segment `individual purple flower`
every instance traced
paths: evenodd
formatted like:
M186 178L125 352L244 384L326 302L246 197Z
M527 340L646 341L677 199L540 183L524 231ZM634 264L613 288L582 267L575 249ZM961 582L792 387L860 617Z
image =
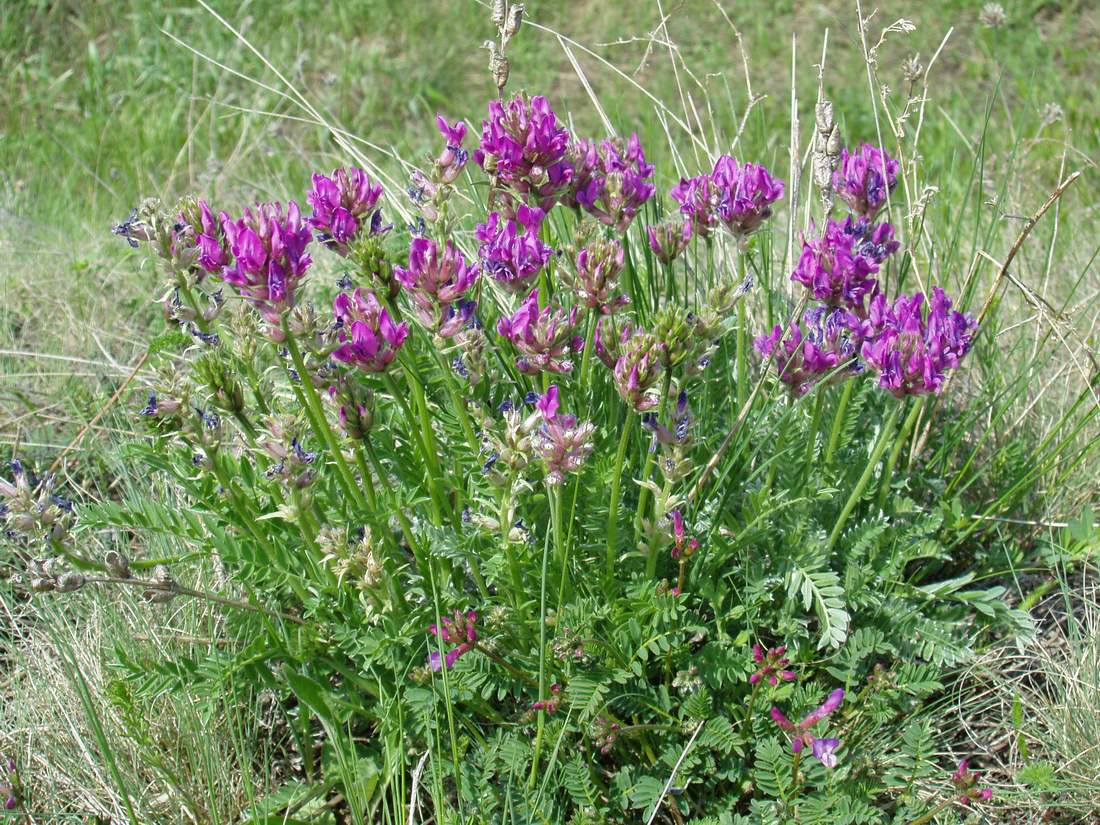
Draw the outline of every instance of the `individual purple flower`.
M819 381L832 374L832 380L841 380L863 368L856 360L861 328L859 320L846 310L815 307L804 314L805 333L801 324L791 324L785 335L781 325L776 325L770 333L755 338L754 347L761 356L772 359L781 381L788 385L796 396L805 395ZM850 362L849 370L837 372L838 368Z
M689 220L667 222L653 226L647 226L646 231L650 248L661 263L667 266L685 250L692 236L692 225Z
M222 269L221 277L254 305L273 329L272 333L277 340L281 340L281 315L295 306L296 287L312 262L305 250L311 240L310 230L303 221L297 203L289 201L285 211L280 203L260 203L253 209L246 209L242 218L233 221L224 211L221 216L222 226L233 262Z
M548 306L540 311L538 305L538 289L534 287L516 312L511 316L504 316L499 319L497 329L498 333L509 340L521 354L516 361L517 368L522 372L531 374L543 371L562 373L572 371L573 363L567 354L580 352L584 345L583 338L575 334L578 312L576 306L569 311Z
M833 174L833 189L857 215L872 219L887 201L888 193L896 187L900 164L879 148L864 142L856 153L850 153L846 148L842 149L838 167Z
M717 161L711 176L715 218L737 238L743 239L755 231L773 212L771 205L784 195L784 183L773 178L764 166L747 162L742 165L729 155L723 155Z
M806 285L814 299L832 306L848 309L861 318L866 316L865 299L877 291L878 283L875 277L886 257L896 251L899 245L893 238L893 227L885 222L874 226L865 218L854 219L850 216L843 222L829 220L820 238L803 243L803 251L790 280Z
M453 337L471 318L476 305L464 299L480 274L479 266L469 264L450 240L441 252L435 241L424 237L416 237L411 240L408 267L395 266L394 276L403 287L422 325L445 339Z
M844 690L838 688L829 695L823 704L809 713L796 725L788 720L779 708L773 706L771 713L772 719L783 730L792 735L791 748L793 753L798 754L806 747L810 747L812 755L828 768L834 768L837 763L835 752L840 746L840 739L818 739L811 731L813 727L825 719L841 706L844 698Z
M339 293L334 302L334 314L338 328L337 335L341 344L331 353L334 359L369 372L383 372L395 358L408 333L407 323L394 324L386 308L382 306L373 292L356 289L353 294Z
M766 651L758 644L754 644L752 650L753 660L757 667L756 671L748 677L750 684L756 684L762 680L766 680L773 687L777 685L779 681L794 681L797 675L786 667L791 660L784 656L786 648L782 646L771 648Z
M429 632L436 636L442 643L455 645L441 656L439 651L432 651L429 655L429 666L434 671L439 671L444 668L451 669L460 657L475 648L478 638L476 629L477 615L474 611L465 612L455 611L452 617L445 617L441 619L442 629L435 624L429 625Z
M964 805L968 805L975 801L985 802L992 798L993 794L992 789L987 787L975 790L975 786L980 782L981 772L969 771L969 764L967 759L962 759L952 777L952 781L960 803Z
M689 440L689 430L691 419L687 393L681 390L673 413L672 430L664 426L659 422L656 413L647 413L642 416L642 428L652 431L654 443L651 447L651 451L655 451L657 444L674 445L683 445Z
M568 201L590 213L601 222L616 229L620 233L624 232L642 207L654 194L655 186L652 182L654 166L647 163L639 138L635 132L624 147L619 140L605 140L597 144L583 139L572 146L571 153L573 160L573 186Z
M970 316L952 309L951 301L940 287L934 287L930 309L926 315L923 309L925 295L900 296L890 305L881 293L872 299L867 320L863 324L863 340L861 355L866 364L879 374L878 385L899 397L940 392L943 387L946 370L957 368L969 350L978 325Z
M517 209L515 219L505 219L497 212L489 213L486 223L476 226L475 237L480 243L478 253L483 271L495 280L507 291L518 295L528 290L553 253L552 249L544 244L539 237L539 230L545 213L540 209L522 205Z
M495 185L507 190L528 204L549 210L570 185L573 170L566 157L571 137L568 130L558 123L556 116L545 97L518 95L507 102L493 100L488 105L488 119L483 121L479 148L475 152L475 159L491 177Z
M694 538L686 539L685 524L680 509L675 509L668 515L673 529L672 532L673 544L671 555L673 559L678 559L691 556L698 550L699 544L698 540Z
M624 248L620 242L614 239L606 241L597 240L586 245L578 252L575 260L576 274L573 284L576 294L586 307L597 310L602 315L612 314L630 302L626 295L613 295L612 292L624 265Z
M220 274L229 261L226 238L221 224L215 217L207 202L199 199L198 203L199 215L199 225L191 227L196 232L195 239L198 249L198 263L207 272L211 274Z
M451 127L442 115L437 115L436 122L445 141L445 148L435 163L440 183L451 184L459 175L468 161L469 153L462 145L467 133L467 125L462 121L458 121Z
M307 199L312 208L309 224L318 232L318 237L321 242L342 256L347 256L351 245L366 224L370 235L380 234L391 227L381 227L381 211L375 208L382 194L382 186L371 183L365 171L359 168L338 168L328 177L316 173L312 175L312 184Z
M717 223L717 217L714 209L716 198L710 175L706 174L682 180L670 191L670 196L680 204L680 211L686 218L691 234L705 238L709 236L713 228Z
M595 428L591 422L578 423L577 416L560 413L559 391L556 385L551 385L545 394L537 398L536 409L541 421L533 436L534 449L540 454L547 468L547 479L552 485L564 484L565 474L578 472L592 451L591 438Z

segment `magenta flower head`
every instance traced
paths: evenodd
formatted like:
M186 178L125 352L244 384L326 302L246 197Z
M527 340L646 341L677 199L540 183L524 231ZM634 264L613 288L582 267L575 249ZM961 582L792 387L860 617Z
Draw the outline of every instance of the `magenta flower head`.
M836 194L848 204L852 211L871 220L886 202L888 195L896 186L900 164L879 148L863 142L858 151L850 154L846 148L842 150L838 167L833 175L833 187Z
M536 414L542 419L533 436L534 449L540 454L547 468L547 480L554 485L564 484L565 474L578 472L592 451L591 438L595 427L591 422L578 423L576 416L559 413L560 405L559 392L556 385L551 385L545 394L536 399Z
M334 314L338 330L337 334L341 344L332 353L333 358L368 372L383 372L395 358L408 333L408 328L405 322L395 326L386 308L382 306L373 292L356 289L353 294L341 293L334 300Z
M452 242L448 241L442 252L434 241L424 237L414 237L411 243L407 267L395 267L394 276L403 287L422 325L443 338L450 338L460 331L470 319L475 305L463 299L475 283L480 273L478 266L469 264Z
M515 219L503 219L498 212L489 213L487 222L476 227L475 237L480 243L478 254L484 271L510 293L519 294L528 290L554 252L551 248L542 243L539 237L539 231L545 214L542 210L521 205L516 211Z
M646 227L649 246L658 260L663 264L667 266L685 250L692 236L692 225L689 220L667 222L653 226Z
M783 730L792 735L791 748L794 753L800 753L804 747L810 747L812 755L828 768L834 768L838 762L835 753L842 743L837 739L818 739L810 730L839 708L844 698L844 689L836 689L827 698L823 704L809 713L796 725L788 720L779 708L773 706L771 713L773 721Z
M476 629L477 615L474 611L465 612L455 611L452 617L446 617L441 619L442 629L435 624L429 625L429 632L436 636L442 643L455 645L442 656L438 651L432 651L429 655L429 666L434 671L439 671L444 668L451 669L459 658L476 647L478 638Z
M829 219L821 238L803 243L803 251L790 280L806 285L814 299L835 307L841 307L849 310L861 318L866 317L865 300L877 291L878 283L874 276L887 256L896 251L899 245L893 238L893 227L885 222L873 227L865 217L855 220L850 216L843 222Z
M784 192L784 183L773 178L764 166L751 163L740 164L730 156L724 155L718 159L711 175L714 214L717 220L738 239L745 239L773 214L771 204L780 199Z
M654 194L655 186L652 182L654 166L646 162L640 140L635 132L624 147L619 140L604 140L598 146L593 142L582 140L573 145L571 152L574 157L573 186L571 196L566 199L570 204L584 209L606 225L614 227L620 233L624 232L642 207Z
M441 115L437 115L437 124L446 144L443 151L436 162L440 183L445 184L452 183L459 175L468 161L469 153L462 145L467 133L467 127L464 122L458 121L452 126L448 124L445 118Z
M538 206L547 212L567 189L572 179L572 168L566 157L570 141L569 131L558 123L556 116L545 97L518 95L507 102L491 101L488 106L488 119L483 121L480 145L475 152L475 159L491 177L495 185L501 187L528 204Z
M548 306L540 311L538 305L538 289L534 287L516 312L511 316L502 316L498 322L497 331L514 345L520 354L516 361L516 366L521 372L532 374L544 371L559 373L571 372L574 363L568 356L570 352L579 353L584 347L583 338L575 334L578 312L576 306L570 310Z
M927 317L923 310L925 295L901 296L891 305L881 293L872 298L867 321L863 323L864 340L860 354L867 365L879 374L878 385L899 397L941 392L947 369L956 369L969 350L977 328L976 322L969 316L951 309L951 301L939 287L935 287Z
M781 326L776 324L771 333L757 337L754 342L755 350L765 358L771 358L781 381L789 386L794 395L801 396L810 391L817 382L828 377L834 381L842 380L864 369L855 359L858 353L861 327L859 320L846 310L817 307L806 312L802 324L791 324L785 336ZM843 364L850 364L847 370L837 371Z
M777 685L779 681L794 681L797 675L786 667L790 661L785 655L785 646L771 648L766 651L758 644L754 644L752 650L753 660L757 667L756 671L748 677L750 684L756 684L762 680L766 680L773 687Z
M337 168L330 178L316 173L312 175L312 184L307 199L312 208L309 224L318 232L318 240L342 256L347 256L351 245L366 225L370 235L380 234L390 227L381 227L381 211L375 208L382 194L382 186L372 184L364 170L357 168Z
M576 276L572 284L578 297L586 307L597 310L601 315L611 315L630 302L626 295L612 295L613 291L624 265L624 248L618 240L605 240L597 240L589 243L578 252L575 260Z
M987 787L979 789L975 789L980 780L981 773L969 770L968 759L962 759L952 777L952 781L960 803L966 805L979 801L984 803L993 797L993 790Z
M280 322L282 314L294 307L297 285L311 264L311 258L305 251L311 240L310 232L302 219L297 204L291 200L284 211L280 203L260 203L253 209L246 209L242 218L234 221L224 212L221 216L221 223L233 262L224 267L221 274L224 280L234 286L243 297L249 300L272 327L275 339L281 340Z

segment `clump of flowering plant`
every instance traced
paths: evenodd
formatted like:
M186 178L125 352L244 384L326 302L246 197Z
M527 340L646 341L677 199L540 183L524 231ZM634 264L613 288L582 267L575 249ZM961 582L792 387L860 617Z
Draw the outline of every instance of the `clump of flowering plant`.
M946 371L960 367L976 329L937 289L927 314L919 298L887 298L898 240L883 211L898 168L883 152L821 155L852 215L795 203L822 228L806 239L791 276L808 305L787 313L789 294L775 285L785 184L758 162L725 155L668 190L639 139L578 140L544 97L520 95L491 102L474 148L465 121L440 116L426 126L437 149L408 180L409 225L384 226L380 206L394 195L351 166L306 181L312 214L304 220L295 205L261 204L236 221L191 198L173 209L142 208L118 234L151 247L163 262L167 333L133 403L150 441L136 450L180 504L93 502L77 516L27 473L0 483L6 527L45 553L22 550L35 592L74 592L91 584L132 587L151 605L205 594L182 583L204 553L227 583L208 595L220 628L249 645L211 645L210 660L163 673L243 674L276 695L299 738L293 778L349 822L387 812L448 822L474 809L488 822L517 814L540 821L783 821L901 810L896 788L929 778L928 742L917 741L904 780L879 768L897 748L899 720L936 689L947 638L964 646L972 619L958 604L933 605L929 594L968 580L912 554L943 545L942 502L910 478L918 503L870 504L864 490L885 458L884 490L903 448L886 449L895 414L865 374L896 396L942 391ZM102 561L79 554L73 531L112 535L136 550L152 524L187 551ZM505 49L522 21L522 5L493 0L490 63L498 90L507 84ZM809 706L836 682L855 688L843 712L840 688L794 723L779 708ZM753 328L769 327L754 348L780 380L752 376Z

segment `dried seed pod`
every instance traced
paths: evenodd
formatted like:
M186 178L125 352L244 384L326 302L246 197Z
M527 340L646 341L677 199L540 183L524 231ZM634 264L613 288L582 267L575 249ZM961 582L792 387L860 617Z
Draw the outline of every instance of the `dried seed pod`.
M827 206L831 206L833 200L832 185L832 176L838 164L841 146L839 127L834 120L833 106L831 102L823 99L815 107L815 131L814 150L812 160L812 171L814 183L820 191L823 203Z
M923 76L924 68L919 59L919 54L914 54L901 63L902 73L910 83L915 83Z
M523 3L516 3L511 6L508 11L507 19L504 25L502 34L505 44L516 34L522 24L522 20L525 7Z
M33 592L38 593L44 593L53 591L56 587L55 580L51 578L41 577L35 577L30 580L30 587Z
M494 0L491 6L490 19L493 25L499 29L504 25L507 15L507 4L506 0Z
M114 550L110 550L105 556L105 565L108 571L113 577L121 579L127 579L131 578L131 572L128 558L123 554Z
M490 62L490 72L499 94L502 94L508 80L510 65L508 60L499 50L495 50L491 53Z
M78 590L84 586L85 582L85 577L77 572L69 571L60 575L56 581L56 589L60 592L66 593Z
M150 588L143 591L142 596L148 603L161 604L171 601L177 594L175 590L176 585L167 566L158 564L154 569L150 581Z

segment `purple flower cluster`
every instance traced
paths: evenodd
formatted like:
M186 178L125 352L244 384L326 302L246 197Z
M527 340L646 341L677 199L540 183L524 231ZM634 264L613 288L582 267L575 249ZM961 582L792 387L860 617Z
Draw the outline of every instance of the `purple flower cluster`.
M792 681L796 679L796 674L787 668L790 662L789 658L785 657L786 647L782 646L771 648L766 651L758 644L754 644L752 648L752 656L757 669L749 678L749 683L755 685L763 680L773 687L778 685L779 681Z
M612 291L624 266L624 248L618 240L608 241L593 241L582 248L577 254L575 261L576 272L575 287L578 296L586 307L597 310L603 315L612 314L630 302L626 295L612 295Z
M941 288L934 287L930 311L924 315L925 295L901 296L889 304L875 277L886 258L899 248L892 224L872 222L897 180L898 163L879 148L863 143L858 153L842 152L841 164L834 177L834 187L855 212L842 222L829 219L820 239L803 243L803 251L790 279L807 287L812 297L824 305L811 309L785 333L780 326L755 340L756 350L767 358L774 353L779 378L800 396L829 374L835 381L870 368L878 373L878 385L899 397L942 391L946 370L957 368L971 346L977 324L967 315L951 309L951 302ZM850 369L839 373L837 368L850 361Z
M940 287L934 287L929 312L923 312L925 295L901 296L890 305L881 293L872 300L861 352L863 360L879 374L878 385L899 397L916 394L939 393L942 389L946 370L956 368L970 348L977 326L972 317L952 309L951 301Z
M516 312L511 316L503 316L498 320L497 332L512 343L521 354L516 361L517 368L523 373L534 374L542 371L564 373L572 370L573 362L568 357L569 352L579 353L584 347L583 338L575 334L578 312L576 306L569 311L548 306L540 311L538 304L538 289L534 287Z
M560 401L557 385L551 385L545 394L537 398L536 407L542 419L533 439L535 448L547 466L547 479L552 485L564 484L565 474L577 472L593 450L591 438L595 428L591 422L578 423L577 416L559 413Z
M527 291L553 254L553 250L540 240L539 232L545 213L540 209L520 205L516 211L515 219L505 219L497 212L490 213L486 222L477 226L474 237L480 242L478 253L482 269L510 293L517 294Z
M805 313L801 324L791 324L785 335L781 325L776 325L771 333L757 337L754 343L756 351L765 358L773 357L780 380L789 386L796 396L805 395L819 381L832 374L832 380L839 380L862 368L854 359L857 355L861 326L857 318L846 310L815 307ZM838 373L838 368L850 361L850 370Z
M438 651L432 651L429 655L429 667L437 672L444 668L451 669L460 657L474 649L478 638L476 629L477 615L474 611L465 612L455 611L452 617L446 617L441 620L442 628L434 624L429 626L429 631L444 643L455 645L442 656Z
M791 746L792 752L799 754L805 746L810 748L813 756L828 768L834 768L838 762L835 752L841 745L840 740L833 738L818 738L810 731L813 727L825 719L841 706L845 695L843 689L836 689L827 698L823 704L808 714L796 725L788 720L778 707L772 707L771 712L772 719L779 727L792 735Z
M470 265L452 242L448 241L442 252L434 241L423 237L416 237L411 241L408 267L395 267L394 276L404 288L422 325L443 338L454 337L471 319L477 304L464 298L477 281L480 271L476 264Z
M968 805L975 801L985 802L992 798L994 792L988 787L975 790L975 786L980 782L981 773L969 770L969 763L967 759L962 759L959 764L957 769L952 776L952 782L960 803L964 805Z
M837 195L847 203L854 213L871 220L886 203L889 194L896 186L900 165L898 161L890 157L881 149L864 142L857 152L850 153L846 148L842 150L838 167L833 175L833 188Z
M773 178L764 166L751 163L740 164L732 157L724 155L719 158L710 174L684 179L669 193L680 205L680 211L690 222L694 233L702 237L708 236L714 227L721 225L739 239L748 238L772 213L771 205L784 194L784 183Z
M621 233L626 230L644 204L653 196L656 188L652 181L655 166L647 163L639 138L635 132L624 149L620 141L604 140L597 145L594 141L582 140L576 142L571 149L573 168L573 187L563 202L581 207L603 223L614 228Z
M386 308L382 306L373 292L356 289L353 294L341 293L334 300L334 314L338 330L337 335L342 344L332 352L332 358L368 372L384 372L394 359L408 334L407 323L395 324Z
M612 327L604 328L605 318L597 323L594 339L595 351L600 360L613 371L613 380L620 397L636 411L644 412L657 406L659 402L659 392L657 387L662 371L662 347L653 335L628 323L617 331Z
M571 184L573 170L566 156L570 143L570 133L558 120L546 97L518 95L507 102L491 101L488 106L488 119L483 121L480 145L475 152L475 160L493 178L495 183L528 204L548 211Z
M655 226L646 226L648 241L650 248L659 261L666 266L672 263L686 248L692 236L692 223L686 220L666 222Z
M221 274L223 279L234 286L241 295L249 300L272 327L275 337L281 340L280 324L282 314L294 306L297 285L311 264L311 258L305 251L311 240L309 228L302 219L297 203L290 201L285 211L280 203L260 203L253 209L246 209L242 218L235 221L223 214L222 226L233 262L224 266Z
M382 194L382 186L371 183L364 170L357 168L337 168L330 177L316 173L312 175L312 186L307 196L312 212L309 222L310 226L318 232L318 240L342 256L347 256L351 245L370 215L370 234L375 235L389 228L381 226L381 210L375 208Z
M867 218L854 219L851 215L842 222L829 219L821 238L803 243L803 251L790 280L806 285L814 299L831 306L845 308L863 318L866 314L865 304L867 297L878 292L878 283L875 277L886 257L895 252L900 245L893 238L894 228L887 222L873 226Z

